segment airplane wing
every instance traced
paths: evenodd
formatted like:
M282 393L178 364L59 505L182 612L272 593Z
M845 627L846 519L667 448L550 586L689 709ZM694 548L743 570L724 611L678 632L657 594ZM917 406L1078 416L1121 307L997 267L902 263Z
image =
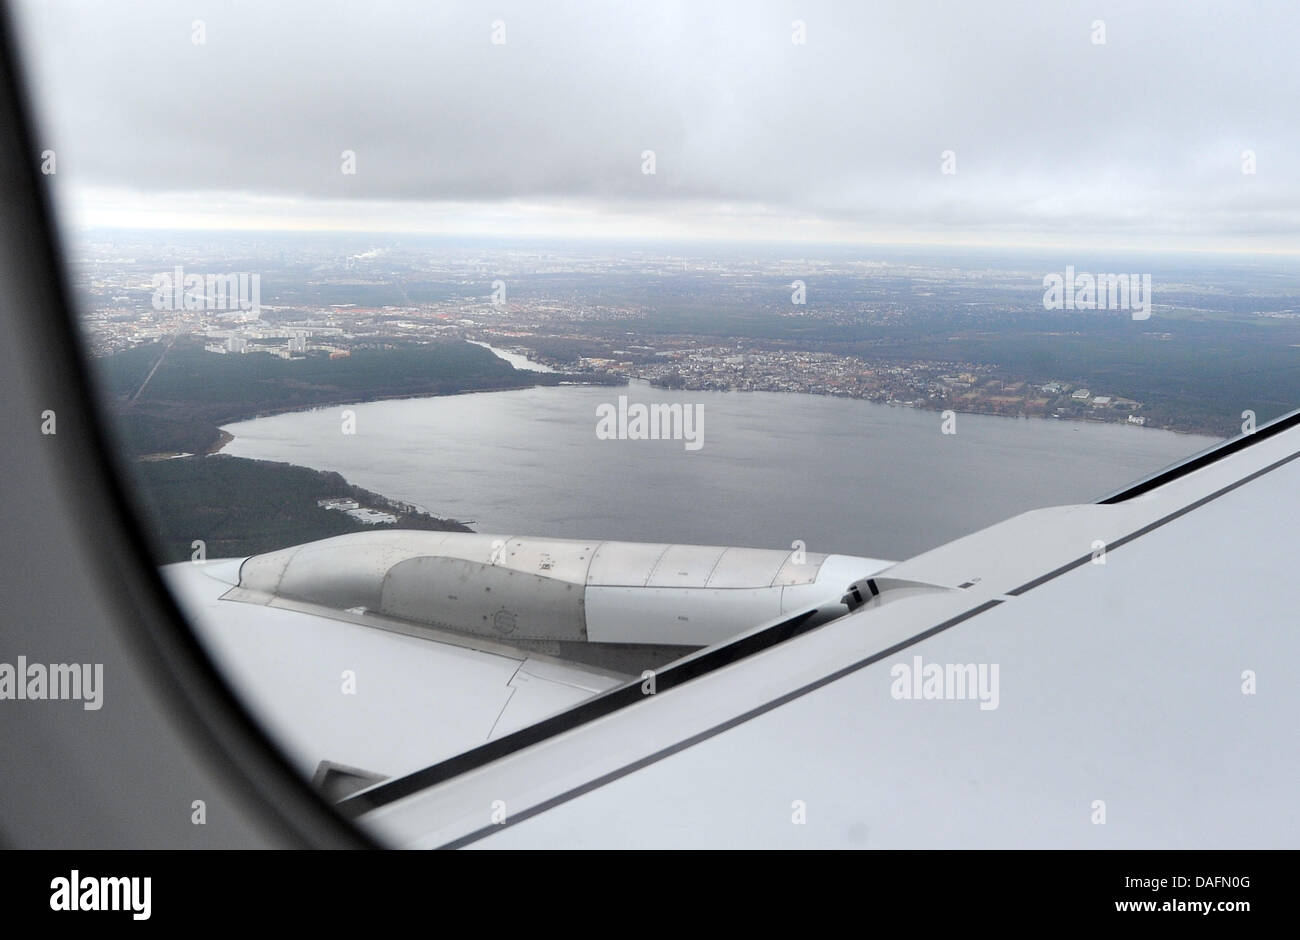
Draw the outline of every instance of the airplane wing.
M1288 730L1300 710L1300 646L1291 568L1300 548L1300 416L1290 415L1095 503L1034 510L902 562L812 555L796 566L785 552L389 532L352 536L229 564L170 566L168 576L217 660L306 772L335 764L367 771L342 793L341 808L388 843L411 847L522 846L1217 847L1294 845L1300 838L1294 795L1300 747ZM496 590L494 600L469 603L441 595ZM492 612L517 608L508 638Z
M306 775L315 776L323 765L360 770L353 783L411 773L632 681L689 653L763 624L825 605L840 614L844 585L889 566L887 561L797 551L508 537L476 534L397 530L350 534L250 558L170 565L163 574L196 624L209 651Z

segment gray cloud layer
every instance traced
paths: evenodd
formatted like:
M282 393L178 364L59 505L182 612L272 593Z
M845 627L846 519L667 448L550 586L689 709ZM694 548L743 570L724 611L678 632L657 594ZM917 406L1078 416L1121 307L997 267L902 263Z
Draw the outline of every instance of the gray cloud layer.
M474 203L516 199L547 207L579 206L646 215L732 210L789 219L821 219L844 227L891 231L1257 235L1274 247L1300 247L1299 4L1279 3L936 2L632 3L161 2L109 3L27 0L19 5L48 143L59 155L60 183L140 192L291 197L298 201L367 200ZM940 174L940 153L957 152L957 175ZM342 150L357 152L357 175L340 173ZM1241 152L1258 154L1258 175L1241 174ZM641 152L656 151L657 174L641 174ZM793 20L807 22L807 45L791 43ZM191 22L204 20L207 44L191 43ZM1105 20L1106 45L1091 43L1093 20ZM491 44L492 21L505 21L506 44Z

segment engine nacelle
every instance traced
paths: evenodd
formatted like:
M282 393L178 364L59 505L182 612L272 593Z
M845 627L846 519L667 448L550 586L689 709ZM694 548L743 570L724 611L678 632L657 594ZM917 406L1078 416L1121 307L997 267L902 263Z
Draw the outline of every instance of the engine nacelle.
M245 559L239 573L240 600L284 599L505 641L550 641L696 647L713 644L771 620L824 605L840 605L847 586L893 564L879 559L778 550L603 541L568 540L400 530L345 535Z

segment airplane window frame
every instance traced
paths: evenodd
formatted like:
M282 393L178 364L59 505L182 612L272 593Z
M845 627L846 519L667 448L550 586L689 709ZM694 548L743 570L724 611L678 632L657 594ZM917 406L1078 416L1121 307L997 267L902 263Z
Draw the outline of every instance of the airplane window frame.
M103 548L106 585L120 611L128 613L143 667L165 691L181 718L217 762L262 797L272 819L306 843L376 847L380 844L349 820L621 710L644 699L637 678L538 722L407 775L378 783L331 805L291 766L210 659L160 575L120 458L109 444L110 417L98 402L77 320L46 182L36 168L31 99L24 91L22 66L8 8L0 16L0 115L14 128L0 158L13 195L2 210L13 230L28 232L29 257L18 273L44 303L27 305L26 330L45 355L43 377L72 432L62 436L57 458L66 487ZM658 695L825 625L827 619L811 609L680 658L655 673ZM1129 500L1300 423L1300 413L1292 413L1245 435L1225 441L1097 501L1110 504Z
M11 8L0 6L0 124L10 129L0 144L0 174L8 197L0 205L0 220L10 232L23 232L21 257L3 259L11 277L6 280L27 345L42 356L35 380L58 417L60 430L50 456L62 494L75 506L86 539L98 545L98 595L111 599L116 621L128 634L136 666L168 704L173 718L215 771L259 813L261 823L286 840L305 848L377 848L380 844L344 818L296 773L259 723L216 670L160 576L118 457L109 443L108 419L96 397L68 285L66 264L45 178L38 171L34 110Z

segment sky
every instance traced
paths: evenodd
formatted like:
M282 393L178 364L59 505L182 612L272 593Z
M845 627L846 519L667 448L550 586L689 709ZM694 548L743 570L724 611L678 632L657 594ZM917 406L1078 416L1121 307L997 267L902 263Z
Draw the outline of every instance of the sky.
M1300 253L1300 3L1121 2L1061 0L773 2L446 2L385 0L240 2L19 0L16 9L42 149L56 155L51 179L61 215L75 226L382 231L480 235L1111 247Z

